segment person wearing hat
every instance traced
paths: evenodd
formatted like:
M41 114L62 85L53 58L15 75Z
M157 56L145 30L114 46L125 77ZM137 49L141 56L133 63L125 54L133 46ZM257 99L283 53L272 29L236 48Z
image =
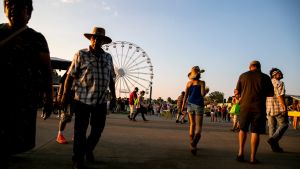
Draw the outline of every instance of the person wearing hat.
M245 162L244 155L245 145L248 131L250 127L250 161L249 159L250 164L256 164L260 162L256 158L256 153L258 149L260 140L260 134L265 133L266 121L266 98L274 95L273 85L269 76L261 71L261 66L260 62L255 60L250 63L249 68L250 70L240 75L236 86L235 95L239 95L240 99L239 101L240 105L240 120L239 143L239 147L238 154L236 160L240 162Z
M274 89L274 96L272 97L267 97L266 107L267 109L267 115L269 131L269 138L267 142L269 143L273 152L283 152L283 149L279 146L279 142L282 137L288 128L288 118L287 107L285 103L285 86L283 81L280 80L284 77L283 76L282 71L277 68L273 68L270 70L270 74L272 82Z
M9 159L10 155L16 154L28 151L34 148L36 144L36 120L38 107L43 107L44 111L43 118L46 119L51 115L53 106L52 68L51 67L50 54L47 42L43 34L27 26L30 20L33 9L32 0L3 0L4 12L8 22L0 24L0 42L1 60L0 71L3 72L1 76L2 80L1 86L2 94L1 108L7 110L1 114L0 123L0 169L8 169Z
M115 74L113 64L112 56L102 49L102 45L113 42L110 38L105 35L105 29L100 27L94 27L91 33L85 33L84 36L90 40L90 46L87 48L79 50L74 56L70 67L68 70L66 79L64 85L64 92L61 99L61 104L65 106L68 96L71 92L71 87L74 91L73 105L75 117L74 132L73 155L72 159L74 169L80 169L84 168L85 157L88 162L95 162L93 151L100 138L105 126L107 112L106 93L108 87L112 98L110 102L111 107L114 107L116 102L115 85ZM91 128L88 138L86 138L86 134L89 123Z
M204 111L204 97L209 91L209 90L205 85L205 81L201 80L200 79L201 75L204 71L205 70L201 70L198 66L194 66L191 70L188 76L190 80L186 85L184 98L182 102L181 111L183 112L187 103L187 109L190 125L189 131L190 147L191 153L196 156L197 150L197 145L201 137L202 128Z

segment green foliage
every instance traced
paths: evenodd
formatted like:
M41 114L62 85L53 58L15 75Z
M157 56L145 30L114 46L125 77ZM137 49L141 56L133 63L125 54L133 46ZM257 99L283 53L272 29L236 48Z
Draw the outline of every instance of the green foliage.
M211 92L208 97L211 102L223 103L224 95L224 93L217 91L213 91L215 92Z
M169 97L167 99L168 104L169 103L174 104L176 102Z

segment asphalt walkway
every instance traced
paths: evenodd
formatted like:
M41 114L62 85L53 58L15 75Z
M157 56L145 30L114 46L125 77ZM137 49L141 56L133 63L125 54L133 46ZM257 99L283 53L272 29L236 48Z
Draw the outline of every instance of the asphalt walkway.
M146 116L150 121L144 123L139 115L137 118L138 122L128 121L126 114L108 114L106 127L98 144L95 150L95 156L99 163L86 165L93 169L201 169L246 169L250 168L261 169L300 169L300 130L296 130L290 127L283 138L280 143L286 153L273 153L266 141L268 137L267 135L262 135L257 157L262 163L256 165L252 165L246 162L241 164L235 160L238 148L237 133L229 131L232 123L220 122L211 123L209 117L205 117L203 128L202 137L198 146L198 155L193 157L189 150L188 129L188 124L176 124L174 119L165 119L161 117L153 116ZM54 115L51 118L44 121L39 117L37 121L37 145L33 150L12 157L11 169L72 169L72 163L71 158L72 154L72 134L73 122L68 124L65 135L70 144L60 145L55 141L57 133L58 120ZM249 141L247 141L246 155L245 159L249 159Z

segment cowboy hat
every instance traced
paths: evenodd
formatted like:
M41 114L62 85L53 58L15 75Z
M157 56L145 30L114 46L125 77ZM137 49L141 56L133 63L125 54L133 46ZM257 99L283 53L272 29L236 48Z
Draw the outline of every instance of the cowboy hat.
M94 27L92 31L92 33L85 33L84 36L88 39L90 40L92 36L101 37L105 43L110 43L112 42L111 38L110 38L106 36L105 35L105 29L100 27Z
M272 68L270 71L270 76L273 78L276 74L281 73L279 74L283 74L281 70L277 68Z
M201 75L199 74L205 72L205 70L201 69L197 66L195 66L193 67L192 68L188 75L189 78L192 79L196 78L198 75Z

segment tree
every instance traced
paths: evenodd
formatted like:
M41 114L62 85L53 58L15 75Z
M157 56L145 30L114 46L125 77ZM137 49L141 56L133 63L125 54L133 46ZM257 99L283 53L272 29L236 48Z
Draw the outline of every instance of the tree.
M163 100L162 97L158 97L155 101L155 103L161 103L165 100Z
M209 100L213 101L211 102L223 103L224 99L223 101L224 97L224 93L217 91L213 91L215 92L211 92L208 97L209 97Z
M172 97L168 97L167 100L168 103L174 104L174 101L170 98Z

